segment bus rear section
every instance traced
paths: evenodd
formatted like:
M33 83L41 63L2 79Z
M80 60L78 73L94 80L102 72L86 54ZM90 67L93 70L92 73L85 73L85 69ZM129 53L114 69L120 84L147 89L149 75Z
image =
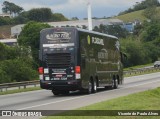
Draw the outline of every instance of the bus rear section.
M39 58L41 62L41 66L39 68L40 84L41 88L45 89L52 90L53 94L56 95L60 94L69 93L69 91L73 91L81 89L80 70L80 66L77 66L77 49L75 41L75 35L73 35L77 32L73 30L75 29L66 29L68 30L62 29L45 29L41 31L40 44L40 49Z

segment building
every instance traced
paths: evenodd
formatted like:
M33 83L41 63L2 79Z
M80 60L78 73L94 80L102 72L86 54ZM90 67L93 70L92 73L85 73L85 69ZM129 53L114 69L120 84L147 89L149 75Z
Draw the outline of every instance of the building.
M130 22L126 23L125 22L123 26L128 32L133 33L134 27L135 26L134 23Z
M18 45L17 40L18 39L0 39L0 43L3 43L10 46L14 46Z
M7 13L3 14L0 14L0 17L7 17L11 18L11 15Z
M50 26L57 27L72 27L87 28L88 30L88 20L78 20L74 21L69 21L53 22L47 22ZM107 25L123 25L123 21L122 21L118 19L92 19L92 23L93 29L95 26L99 26L100 24ZM17 38L25 24L20 24L22 25L17 25L11 28L11 35L12 37L16 37Z

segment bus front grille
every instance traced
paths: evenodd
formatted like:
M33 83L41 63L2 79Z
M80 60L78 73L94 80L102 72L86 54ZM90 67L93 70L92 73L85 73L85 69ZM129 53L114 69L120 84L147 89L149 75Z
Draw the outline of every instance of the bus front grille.
M71 62L71 54L69 53L54 53L52 54L47 54L46 57L46 63L48 67L55 68L68 68L70 66Z

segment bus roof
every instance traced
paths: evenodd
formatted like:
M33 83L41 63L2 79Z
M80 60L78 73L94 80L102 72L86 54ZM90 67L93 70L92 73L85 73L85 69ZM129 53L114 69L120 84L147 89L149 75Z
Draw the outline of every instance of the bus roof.
M94 31L90 31L85 29L83 29L72 27L59 27L55 28L49 28L43 29L39 32L41 32L47 29L77 29L79 31L83 32L90 33L94 34L108 37L116 39L118 39L118 37L111 35L106 34Z
M117 39L119 39L115 36L106 34L94 31L91 31L84 29L77 28L78 31L87 32L88 33L92 33L98 35L100 35L112 38Z

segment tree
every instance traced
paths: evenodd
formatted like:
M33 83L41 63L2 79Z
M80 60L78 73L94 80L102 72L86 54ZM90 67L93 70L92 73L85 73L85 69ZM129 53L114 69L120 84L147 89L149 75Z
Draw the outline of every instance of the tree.
M151 60L151 62L153 62L157 60L158 60L159 56L160 56L160 52L158 51L160 51L160 47L158 47L156 46L157 44L156 42L156 45L153 43L155 42L146 42L148 43L144 43L144 47L145 47L147 54L148 52L148 56ZM160 46L160 41L158 41L159 45Z
M19 36L18 41L19 45L25 46L27 47L31 47L32 56L37 63L38 63L38 57L39 43L40 35L40 31L45 28L49 28L50 26L47 24L40 23L36 22L30 22L26 24L22 30L22 31Z
M50 21L51 17L52 19L52 14L51 9L47 8L35 8L37 9L32 9L28 11L28 16L29 20L39 22L45 22Z
M14 25L15 24L24 24L28 22L29 22L28 13L29 12L24 12L26 11L23 12L17 16L13 18Z
M144 28L142 33L140 34L143 36L141 36L144 41L145 42L154 41L155 39L160 37L160 23L158 22L156 22L152 21L154 22L146 23L146 26Z
M136 40L132 38L127 38L125 39L121 39L120 41L122 53L123 51L127 56L127 62L125 62L125 65L126 67L138 65L149 63L151 62L151 58L149 57L148 53L143 44L144 43L139 40Z
M68 20L63 14L59 13L54 13L52 16L52 21L68 21Z
M0 43L0 61L7 60L15 59L20 58L26 58L26 59L30 57L31 55L30 49L22 46L19 46L11 47L4 44Z
M2 11L5 13L10 13L10 15L14 15L19 14L23 11L23 8L14 4L15 3L11 3L7 1L4 1L3 4Z
M116 36L120 38L124 38L128 35L128 31L123 28L119 25L106 25L100 24L100 25L98 28L97 26L92 30L97 31L102 33L106 33L107 34Z
M72 17L71 20L79 20L78 17Z
M15 81L22 81L33 80L37 79L38 75L36 70L35 69L35 63L32 58L31 55L30 49L29 49L25 47L19 46L11 47L4 44L0 43L0 83L7 83Z
M143 15L147 18L151 20L152 20L156 19L158 12L156 8L156 6L150 6L144 10Z
M0 62L1 66L0 64L0 84L2 81L2 83L20 81L24 81L33 80L37 79L38 75L37 71L35 70L33 70L32 65L32 61L24 58L18 58L20 59L5 60ZM6 82L5 79L5 78L7 78Z

